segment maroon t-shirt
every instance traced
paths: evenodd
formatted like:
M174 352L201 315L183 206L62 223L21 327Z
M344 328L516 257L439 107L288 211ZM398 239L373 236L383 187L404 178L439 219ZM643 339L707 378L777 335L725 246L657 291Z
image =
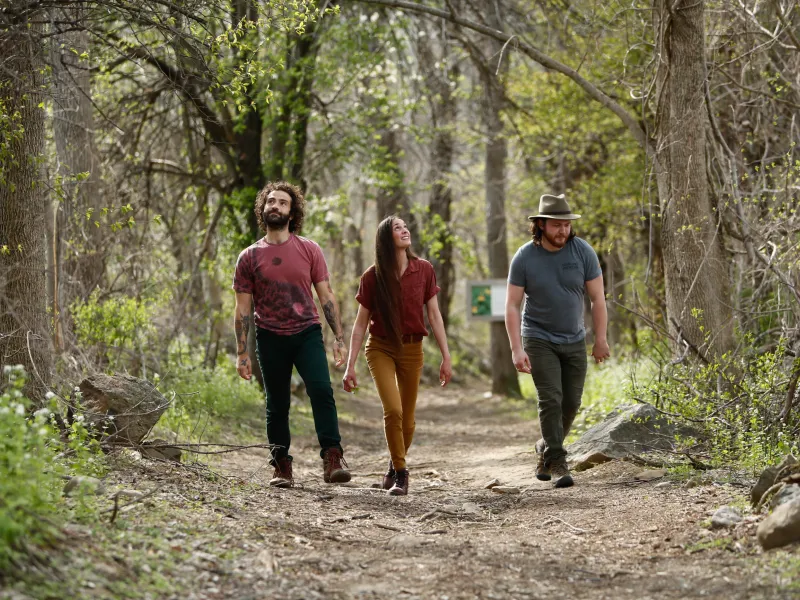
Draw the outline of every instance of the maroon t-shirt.
M312 294L312 285L328 279L329 275L323 252L318 244L306 238L291 234L289 239L281 244L270 244L263 238L240 253L236 266L233 284L234 291L253 295L255 311L255 324L259 327L283 335L292 335L320 322Z
M400 280L401 294L402 335L415 334L428 335L423 316L423 306L441 290L436 283L435 273L431 263L423 259L416 258L409 261L408 265ZM362 274L356 300L370 312L370 320L369 333L377 336L388 337L375 304L377 280L374 264Z

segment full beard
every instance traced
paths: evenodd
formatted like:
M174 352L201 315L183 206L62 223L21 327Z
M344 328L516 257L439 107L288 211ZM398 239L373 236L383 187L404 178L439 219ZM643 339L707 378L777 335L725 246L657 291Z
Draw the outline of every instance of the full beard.
M267 226L270 230L281 230L285 228L288 224L290 220L290 215L285 215L278 213L270 213L265 216L265 222Z
M553 246L557 248L563 248L567 241L569 236L565 236L561 238L552 237L548 233L543 231L542 233L545 239Z

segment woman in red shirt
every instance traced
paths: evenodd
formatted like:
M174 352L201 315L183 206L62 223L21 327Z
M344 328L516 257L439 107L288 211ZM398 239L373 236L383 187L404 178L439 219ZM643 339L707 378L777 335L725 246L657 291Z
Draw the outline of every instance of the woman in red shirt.
M347 370L343 378L343 388L350 393L357 387L355 364L367 328L369 332L365 356L383 406L385 435L391 458L388 471L383 480L383 487L391 495L406 495L408 489L407 450L411 444L415 427L414 416L419 383L423 365L422 338L428 335L423 316L423 306L427 307L429 321L442 355L439 380L442 388L450 381L452 370L444 325L437 301L438 288L433 267L428 261L416 257L410 249L411 241L408 228L402 219L390 215L377 228L375 246L375 263L362 275L357 296L359 309L351 334Z

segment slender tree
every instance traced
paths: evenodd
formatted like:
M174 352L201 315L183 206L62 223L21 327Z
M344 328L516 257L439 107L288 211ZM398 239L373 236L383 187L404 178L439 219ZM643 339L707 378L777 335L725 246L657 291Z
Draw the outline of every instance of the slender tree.
M8 365L23 364L28 372L27 394L34 400L42 402L50 382L52 358L46 306L46 259L45 254L47 193L42 171L45 134L45 117L43 108L44 64L41 40L43 11L32 11L18 18L0 21L0 141L0 268L0 369Z

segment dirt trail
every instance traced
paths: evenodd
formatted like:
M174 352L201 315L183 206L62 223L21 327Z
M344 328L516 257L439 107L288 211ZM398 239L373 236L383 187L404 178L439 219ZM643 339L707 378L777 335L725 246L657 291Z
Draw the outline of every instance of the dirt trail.
M305 435L294 440L295 473L300 486L287 491L261 487L251 494L231 496L231 518L216 524L229 532L222 547L243 549L213 583L200 576L188 598L610 598L793 598L792 582L783 581L753 543L754 524L746 524L733 531L711 532L701 526L714 508L731 501L741 501L744 489L711 483L686 490L677 483L655 487L660 482L636 483L632 478L642 467L617 461L576 475L576 487L559 491L533 477L536 422L519 418L519 411L503 400L484 397L483 390L454 389L423 391L419 404L415 442L410 453L411 485L409 497L393 498L369 486L379 481L387 460L378 401L368 393L340 398L346 455L355 477L346 487L323 484L314 438ZM263 453L230 455L223 467L229 472L265 483L271 475ZM493 477L522 490L517 496L495 493L482 486Z

